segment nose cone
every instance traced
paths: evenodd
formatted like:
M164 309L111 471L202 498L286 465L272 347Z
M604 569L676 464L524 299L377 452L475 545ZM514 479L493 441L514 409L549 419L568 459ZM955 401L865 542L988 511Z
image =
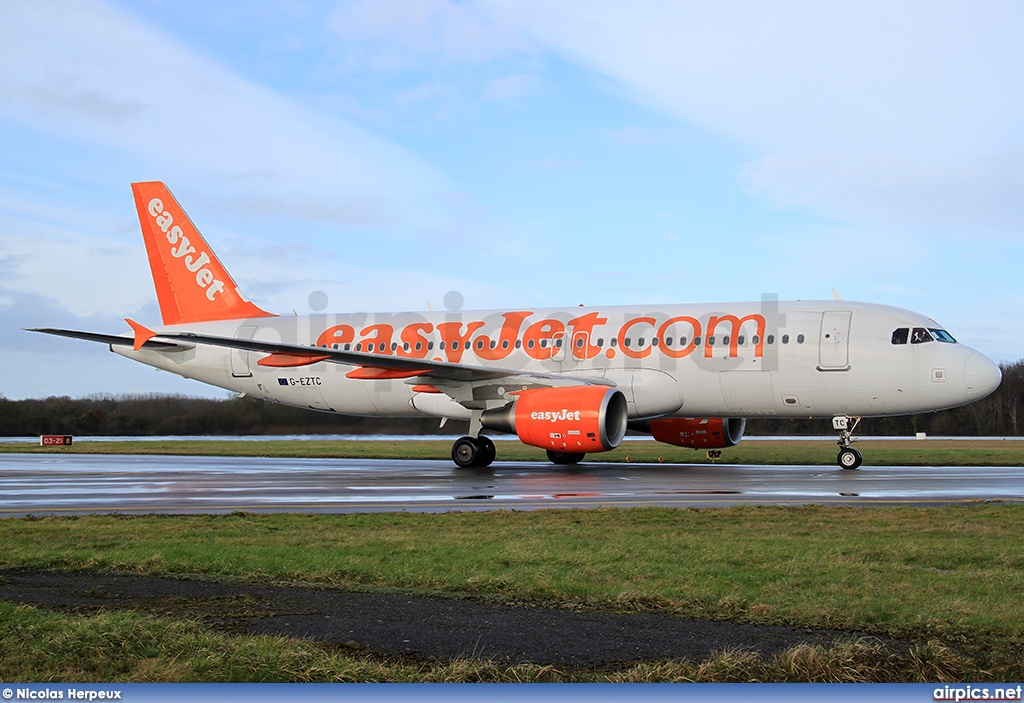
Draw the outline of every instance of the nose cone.
M977 352L971 352L965 362L965 374L966 392L972 400L978 400L990 394L999 386L1002 376L999 367L983 355Z

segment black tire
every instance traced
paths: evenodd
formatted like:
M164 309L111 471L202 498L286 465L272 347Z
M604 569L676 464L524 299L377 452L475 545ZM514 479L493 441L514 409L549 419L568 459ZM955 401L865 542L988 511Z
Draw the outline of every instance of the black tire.
M585 457L585 453L571 453L559 452L552 450L546 450L547 457L554 464L564 465L577 464Z
M852 470L856 469L861 465L863 458L861 453L857 449L847 448L840 451L837 457L837 462L840 467L845 470Z
M468 468L477 466L482 454L480 445L476 438L468 436L464 436L455 441L452 446L451 457L455 464L461 468Z
M489 437L481 435L477 439L480 450L480 456L476 466L481 467L489 466L493 462L496 457L496 448L493 442Z

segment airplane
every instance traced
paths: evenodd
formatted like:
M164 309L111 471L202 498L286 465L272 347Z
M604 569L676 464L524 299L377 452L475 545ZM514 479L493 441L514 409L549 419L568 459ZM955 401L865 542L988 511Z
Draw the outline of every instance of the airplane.
M614 450L630 428L669 445L714 451L739 443L748 418L832 418L841 469L858 469L864 458L851 444L860 418L932 412L974 402L994 392L1001 380L1000 368L981 353L957 342L940 324L915 312L877 304L833 300L781 302L769 296L758 302L498 310L290 315L271 314L247 299L165 184L156 181L131 184L163 323L151 328L127 318L131 333L118 335L51 328L29 330L107 344L111 351L144 364L254 398L332 413L385 417L429 417L469 421L469 433L453 442L451 456L457 467L485 467L496 459L495 444L483 431L514 434L525 444L544 449L554 464L576 464L588 453Z

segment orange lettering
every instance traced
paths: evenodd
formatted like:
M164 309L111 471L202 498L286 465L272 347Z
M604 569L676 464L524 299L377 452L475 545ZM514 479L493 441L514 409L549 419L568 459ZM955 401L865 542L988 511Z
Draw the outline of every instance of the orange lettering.
M537 322L528 327L523 336L523 346L527 354L536 360L551 359L555 351L554 338L564 336L565 325L558 320L546 319Z
M498 340L492 349L490 337L482 335L476 339L477 344L476 355L482 359L491 360L498 360L506 358L514 349L515 340L517 339L524 320L534 313L527 311L502 313L505 320L501 329ZM481 348L479 342L483 342L483 346Z
M467 324L465 333L461 332L464 328L460 322L447 322L438 324L437 329L441 336L449 363L459 363L464 352L470 343L469 339L474 332L483 327L485 323L481 321L474 321Z
M394 331L393 325L381 323L369 326L361 330L360 333L363 344L374 344L373 352L376 353L391 355L391 341ZM376 334L371 338L367 338L366 335L371 332Z
M428 351L428 341L424 334L430 332L433 328L432 323L412 323L404 328L401 333L401 340L402 344L397 347L396 355L402 357L425 358ZM409 344L409 351L405 350L405 344ZM419 349L416 348L419 343Z
M714 335L719 324L728 321L731 325L729 355L732 359L738 356L738 339L742 326L745 322L752 321L757 325L755 333L758 339L754 352L755 357L762 357L766 324L765 318L759 314L751 314L741 318L732 315L712 316L708 319L707 332L707 337ZM713 350L709 340L705 339L704 358L712 358Z
M643 358L650 355L653 346L649 346L639 349L634 349L624 343L628 330L638 323L645 323L652 326L656 324L656 320L652 317L639 317L628 321L624 325L620 330L618 336L618 344L620 351L631 358L638 359Z
M590 343L595 326L608 322L606 318L599 317L599 313L593 312L570 320L568 324L571 329L570 342L573 355L579 359L589 359L595 357L601 352L601 348Z
M673 358L682 358L693 352L696 347L696 339L700 337L702 328L700 322L693 317L684 315L671 318L664 323L658 330L658 336L662 343L661 348L664 353ZM668 335L668 330L672 325L677 323L685 323L690 325L692 329L689 343L686 347L676 350L665 344L665 340Z
M331 348L335 345L342 345L350 343L354 340L355 333L353 326L343 324L329 328L319 335L316 341L316 346Z

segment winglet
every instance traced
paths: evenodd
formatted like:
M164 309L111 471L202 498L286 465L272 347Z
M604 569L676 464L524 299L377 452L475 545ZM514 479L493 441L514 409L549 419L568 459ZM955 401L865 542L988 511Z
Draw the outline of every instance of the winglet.
M164 325L273 316L244 297L227 271L165 185L157 181L132 183L132 188Z
M145 343L157 335L156 332L126 317L126 321L135 333L133 348L135 351L139 351Z

